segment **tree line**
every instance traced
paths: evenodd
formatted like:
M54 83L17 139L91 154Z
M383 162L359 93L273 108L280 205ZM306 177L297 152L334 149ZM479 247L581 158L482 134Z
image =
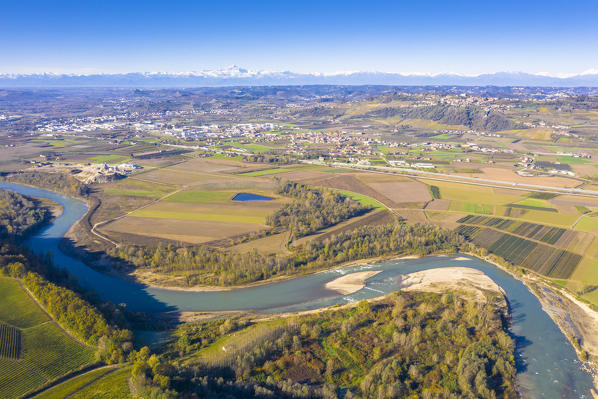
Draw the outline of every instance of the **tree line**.
M38 200L10 191L0 189L0 237L15 236L19 236L24 234L31 229L50 218L50 213L47 207L42 207Z
M365 206L338 192L330 190L313 188L303 184L291 182L286 182L279 185L276 193L295 199L291 202L286 204L266 218L266 223L274 227L285 227L290 229L293 237L298 238L311 234L319 230L336 224L369 211L371 207Z
M88 187L73 176L63 173L46 173L34 171L30 172L24 172L12 173L4 175L3 179L9 182L19 183L44 188L69 195L80 197L86 197L90 192Z
M449 230L430 225L389 224L376 226L362 226L354 230L342 232L322 241L313 240L302 246L297 248L289 255L264 255L254 251L243 253L236 253L215 249L202 245L183 247L167 246L149 247L126 244L107 252L115 258L124 260L132 267L149 269L160 273L185 275L188 285L204 284L213 285L233 285L263 280L283 274L288 275L317 270L353 260L397 254L414 254L423 255L440 252L451 253L457 251L464 242L463 238Z

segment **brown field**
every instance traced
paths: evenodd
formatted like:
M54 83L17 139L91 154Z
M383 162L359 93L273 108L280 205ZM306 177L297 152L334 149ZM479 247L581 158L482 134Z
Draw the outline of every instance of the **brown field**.
M554 207L559 211L557 212L563 213L574 214L578 213L578 211L574 206L570 205L558 204L554 204Z
M588 253L590 246L595 238L595 237L592 233L575 232L575 238L569 242L567 248L571 251L579 254L584 256L595 257L598 255L598 253ZM566 236L572 233L566 232L556 244L558 245L566 243L560 240L567 240Z
M158 183L161 184L186 185L205 181L210 179L211 175L197 171L188 170L183 172L182 171L173 169L173 167L169 167L167 168L157 169L135 176L135 178L145 181Z
M289 232L283 232L285 233L276 234L233 246L229 248L230 251L239 253L250 252L254 249L263 254L278 254L285 255L290 253L286 246L287 245Z
M375 199L384 204L391 207L396 205L392 200L380 193L361 181L356 175L338 174L324 180L306 181L309 184L342 190L345 190L365 195Z
M425 214L423 210L419 209L402 209L398 211L397 211L400 216L406 219L408 223L426 223L427 219Z
M594 175L594 174L598 173L598 169L596 166L587 164L572 164L570 165L572 169L579 177L590 176Z
M413 179L405 176L388 174L382 173L362 173L357 176L360 180L367 184L372 183L399 182L410 182L414 181Z
M437 224L443 227L449 228L451 230L457 227L460 224L456 222L465 215L464 214L456 213L441 212L430 210L427 207L425 212L427 216L428 221L434 224Z
M330 173L320 171L311 169L299 169L291 171L281 173L274 175L277 177L290 180L299 182L303 182L307 180L316 180L325 179L330 177Z
M428 210L449 210L450 200L447 200L441 199L439 200L434 200L428 203L425 209Z
M400 203L415 202L429 202L432 198L429 191L428 186L423 183L415 181L399 181L397 182L376 182L368 183L368 185L381 194L390 199L396 204Z
M176 220L128 216L101 227L101 231L105 233L121 233L161 238L174 241L183 242L191 244L197 244L209 242L248 233L259 231L267 228L266 226L249 223L236 223L218 222L195 220Z
M195 158L180 164L175 165L170 169L181 171L179 172L192 171L206 173L239 173L246 172L260 168L255 164L246 164L232 160L225 160L205 158Z
M566 195L562 195L547 201L550 203L556 205L570 205L568 206L580 205L588 207L598 207L598 198L585 197L577 196Z

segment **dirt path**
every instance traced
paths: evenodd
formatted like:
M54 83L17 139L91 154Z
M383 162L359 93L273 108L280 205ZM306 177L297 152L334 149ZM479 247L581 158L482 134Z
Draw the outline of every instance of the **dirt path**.
M94 224L91 229L90 232L96 236L111 243L117 248L119 244L102 234L96 231L97 228L123 218L135 212L155 204L183 190L187 187L182 185L182 187L159 198L146 204L132 210L122 215L103 221Z

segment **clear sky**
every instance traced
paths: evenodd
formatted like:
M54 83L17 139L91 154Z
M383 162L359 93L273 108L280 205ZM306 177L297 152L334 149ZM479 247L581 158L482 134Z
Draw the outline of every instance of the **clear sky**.
M350 0L204 1L54 0L5 0L0 5L0 73L74 72L85 73L152 72L182 72L224 68L234 64L250 69L304 72L373 71L412 73L450 73L474 74L502 71L544 72L552 74L572 74L598 68L598 0L466 0L416 0L406 1Z

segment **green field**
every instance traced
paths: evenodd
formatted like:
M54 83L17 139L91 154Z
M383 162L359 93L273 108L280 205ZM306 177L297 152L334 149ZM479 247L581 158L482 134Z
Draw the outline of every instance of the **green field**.
M188 220L211 221L219 222L242 223L265 224L265 217L261 216L241 215L222 214L210 213L192 213L181 211L182 212L146 208L133 212L130 216L139 217L156 218L165 219Z
M370 206L375 209L386 209L387 207L383 205L383 204L372 198L361 194L349 191L343 190L334 190L360 203L365 206Z
M109 368L102 368L91 371L68 380L52 388L35 397L38 399L62 399L84 388L89 384L98 380L104 377L108 377L108 373L116 372L114 367Z
M543 208L554 209L544 201L539 199L538 199L529 198L518 202L512 205L517 205L536 208Z
M102 377L97 380L92 384L78 391L70 396L71 399L87 399L91 398L98 399L126 399L131 398L131 393L128 386L128 379L130 375L130 368L123 368Z
M592 163L592 161L588 159L584 158L580 158L571 156L557 156L557 161L563 164L587 164Z
M0 303L0 321L19 329L21 336L21 346L18 360L0 360L0 398L7 398L18 397L70 372L91 364L94 360L95 349L87 347L79 343L65 333L56 323L52 321L22 288L16 279L0 278L0 291L5 295Z
M167 198L166 201L171 202L185 203L204 204L209 204L220 203L228 201L237 193L235 192L211 191L182 191L184 192L179 192Z
M270 175L280 173L289 172L295 170L291 168L272 168L270 169L259 170L255 171L242 173L241 175L246 176L254 177Z
M493 214L494 208L492 205L466 202L455 201L451 201L449 205L449 210L470 213L474 213L490 215Z
M21 287L18 281L13 279L0 277L0 292L2 292L2 300L0 303L0 321L18 328L25 328L34 326L46 322L50 319Z
M574 229L575 230L583 232L589 232L593 231L598 230L598 217L595 217L591 215L584 215L575 226Z

